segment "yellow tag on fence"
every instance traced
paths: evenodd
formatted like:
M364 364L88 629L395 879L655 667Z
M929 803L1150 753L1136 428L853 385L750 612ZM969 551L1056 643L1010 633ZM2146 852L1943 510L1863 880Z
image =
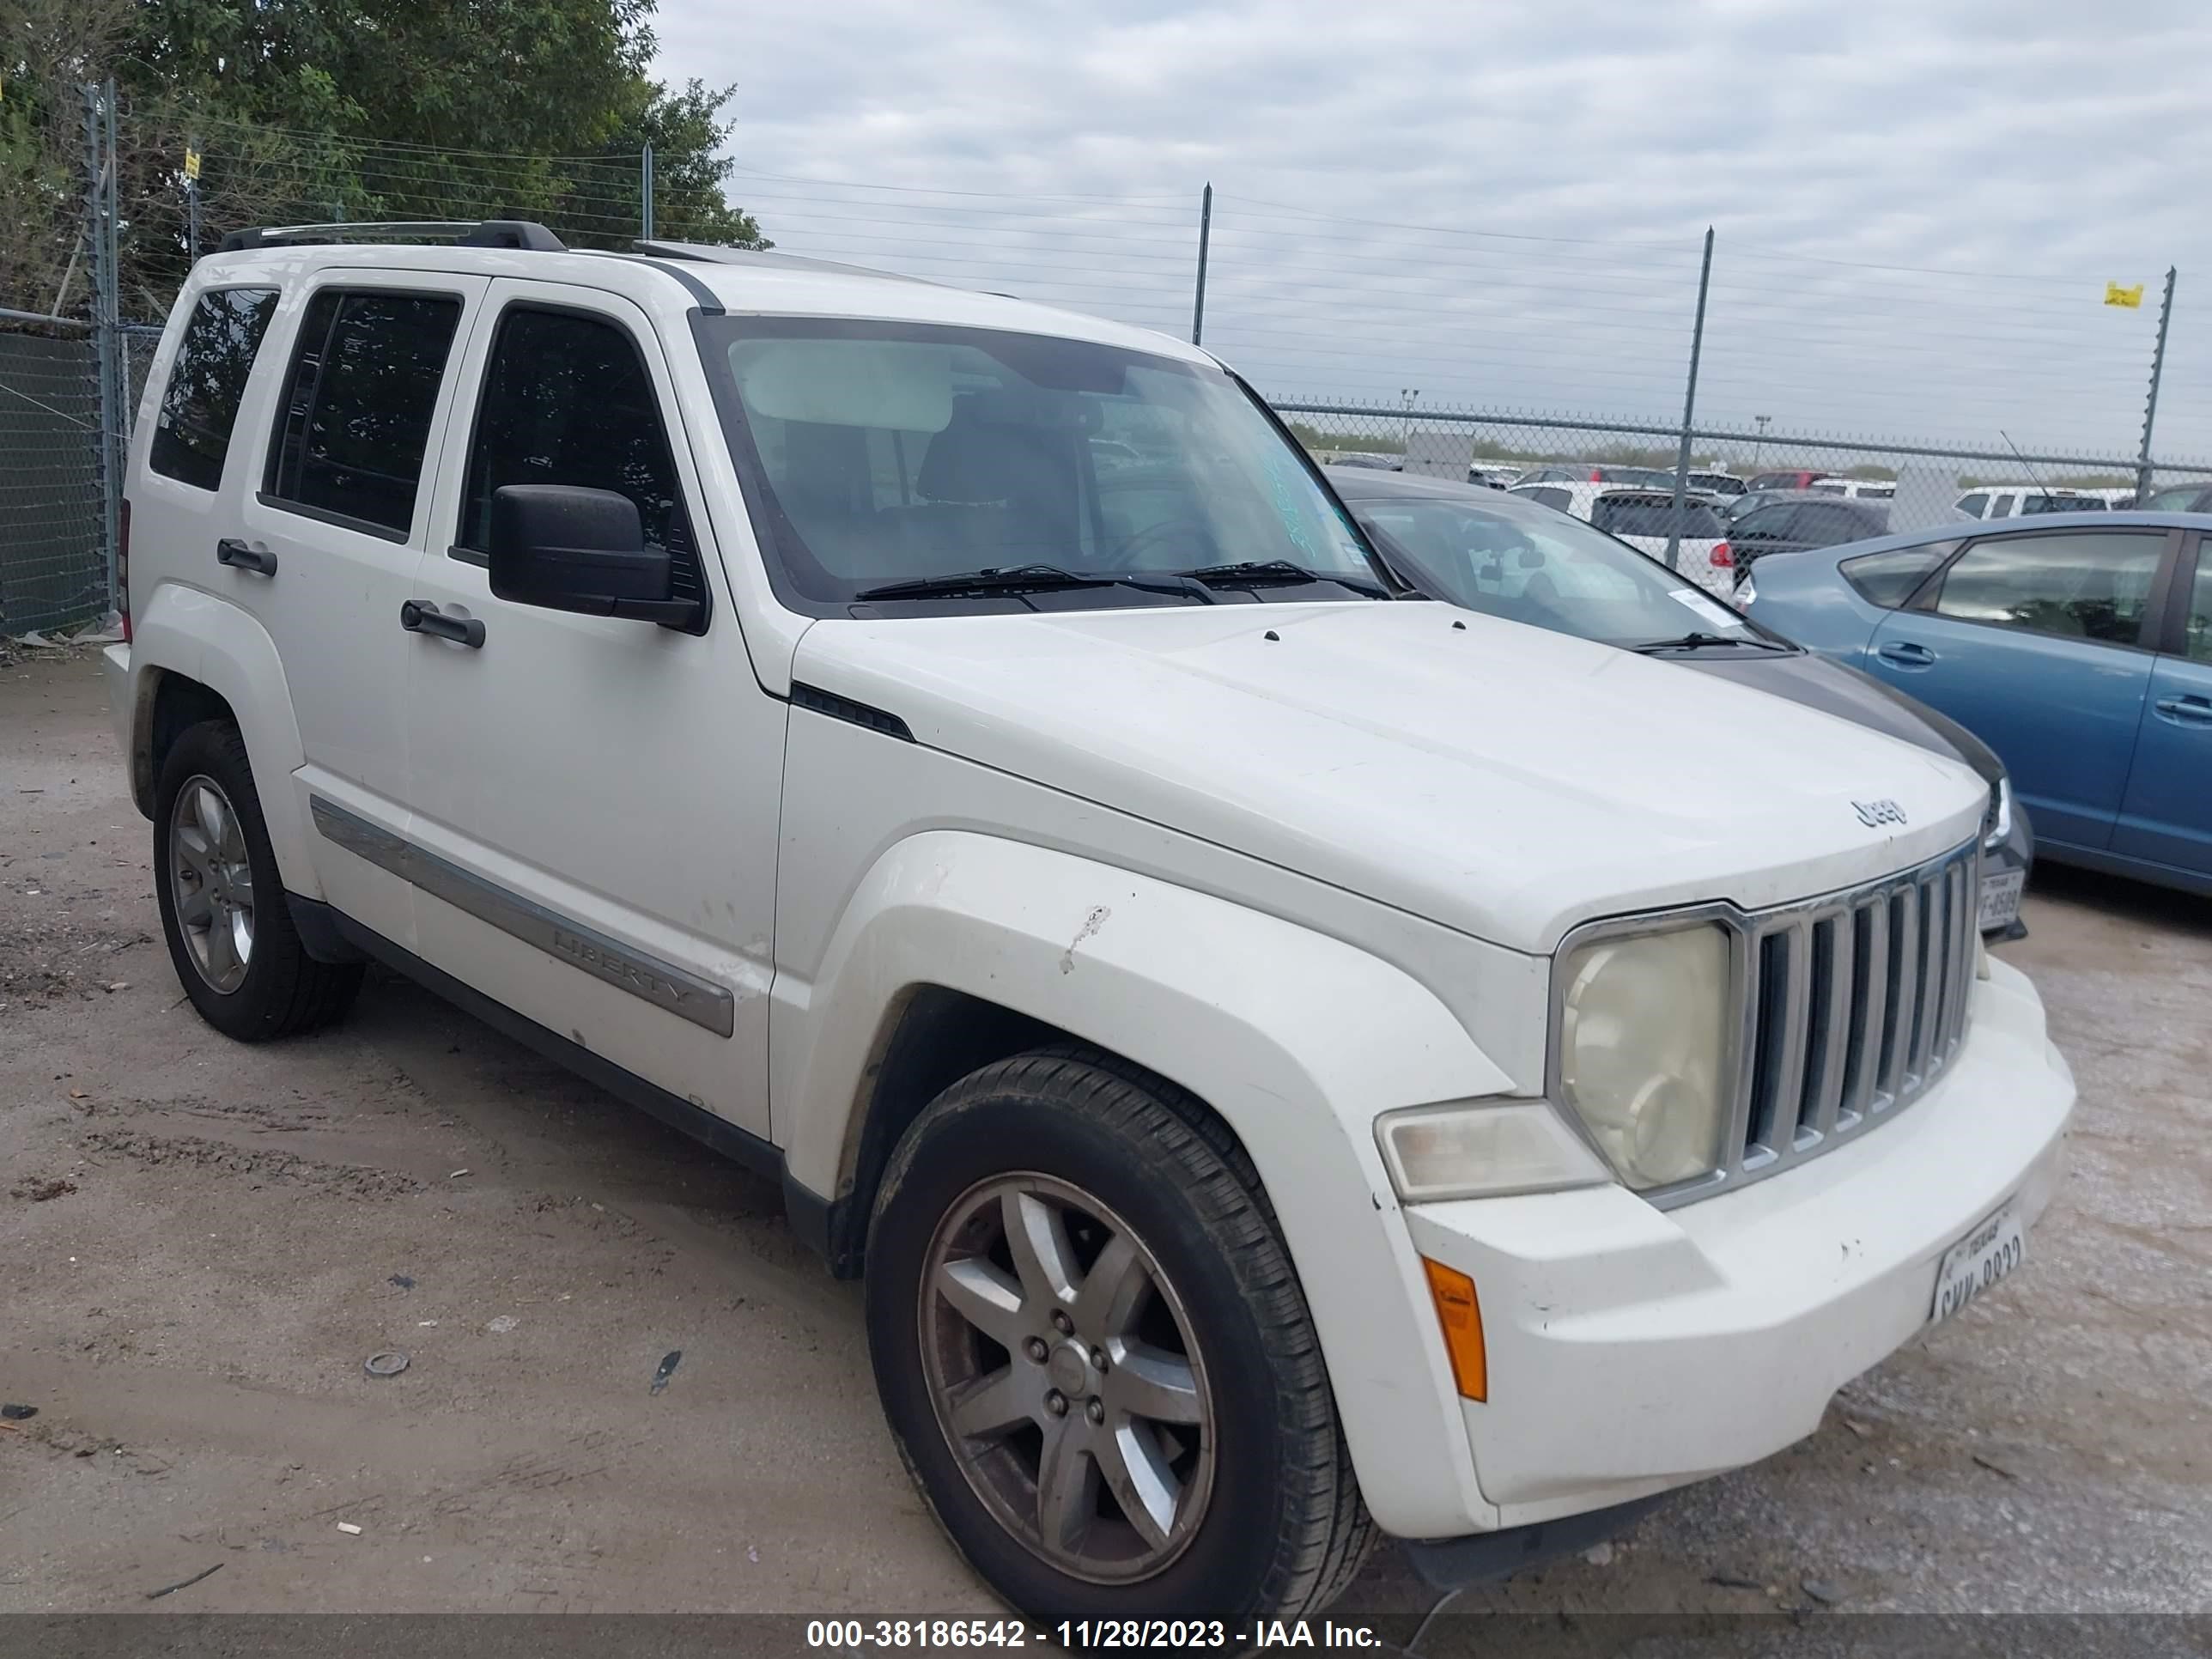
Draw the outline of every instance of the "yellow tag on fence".
M2144 292L2144 284L2138 283L2131 287L2124 287L2118 283L2108 282L2104 301L2105 305L2137 309L2141 307Z

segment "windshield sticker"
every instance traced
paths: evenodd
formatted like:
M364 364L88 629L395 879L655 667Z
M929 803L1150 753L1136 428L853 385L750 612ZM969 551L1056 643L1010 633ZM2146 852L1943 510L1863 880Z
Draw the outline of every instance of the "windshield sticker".
M1669 597L1695 613L1703 620L1715 626L1742 630L1747 625L1741 617L1707 595L1692 588L1673 590Z

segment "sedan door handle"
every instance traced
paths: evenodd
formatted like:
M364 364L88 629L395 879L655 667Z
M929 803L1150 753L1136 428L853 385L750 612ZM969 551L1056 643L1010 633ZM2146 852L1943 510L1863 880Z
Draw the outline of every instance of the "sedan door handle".
M2156 712L2164 718L2177 723L2212 726L2212 702L2202 697L2185 696L2159 700L2154 705Z
M216 543L216 556L220 564L273 578L277 569L277 558L273 552L252 547L244 541L234 538L222 538Z
M487 634L482 620L444 615L434 602L409 599L400 606L400 623L404 629L447 639L473 649L482 647Z
M1936 654L1925 647L1909 641L1890 641L1883 644L1877 648L1878 654L1887 660L1904 665L1923 666L1931 665L1936 660Z

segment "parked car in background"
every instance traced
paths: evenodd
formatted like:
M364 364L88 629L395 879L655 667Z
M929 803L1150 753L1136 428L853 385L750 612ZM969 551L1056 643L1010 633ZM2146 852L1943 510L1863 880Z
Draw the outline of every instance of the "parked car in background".
M1984 530L1965 525L1763 561L1737 593L1753 618L1826 655L1870 672L1955 719L1990 744L2005 762L2045 855L2212 895L2212 514L2076 513Z
M1692 471L1686 476L1688 487L1714 498L1734 498L1745 493L1747 487L1746 479L1729 472L1712 471Z
M1960 495L1954 504L1962 519L1984 520L2064 513L2110 510L2107 503L2097 495L2071 489L2008 486L1978 488Z
M1828 477L1818 479L1809 488L1814 493L1859 499L1887 500L1893 498L1895 492L1894 481Z
M2141 510L2156 512L2212 513L2212 478L2203 482L2160 487L2143 496L2140 503Z
M1671 478L1664 489L1586 483L1522 484L1507 492L1585 521L1648 554L1664 558L1672 530L1679 525L1678 561L1680 572L1713 595L1724 599L1732 592L1737 574L1732 564L1724 525L1711 501L1700 496L1684 500L1676 520Z
M1773 493L1762 505L1729 523L1726 531L1736 580L1740 582L1759 559L1778 553L1794 552L1883 536L1889 532L1887 503L1838 497L1809 491Z
M1748 480L1747 487L1749 491L1805 489L1829 476L1824 470L1799 468L1771 471L1757 473Z
M1523 469L1511 465L1471 463L1468 468L1468 483L1495 489L1504 489L1521 481Z
M1402 471L1404 465L1403 455L1382 453L1360 453L1340 454L1332 465L1381 471Z
M1652 488L1672 488L1674 475L1669 470L1633 465L1588 463L1545 465L1525 472L1516 481L1519 483L1604 483Z
M1516 496L1437 480L1345 471L1326 469L1338 493L1400 574L1424 594L1487 614L1656 656L1821 710L1970 765L1990 787L1978 914L1984 932L2016 932L2021 892L2034 853L2028 815L2016 807L2003 765L1993 750L1950 718L1864 673L1813 653L1716 602L1651 556L1578 521Z

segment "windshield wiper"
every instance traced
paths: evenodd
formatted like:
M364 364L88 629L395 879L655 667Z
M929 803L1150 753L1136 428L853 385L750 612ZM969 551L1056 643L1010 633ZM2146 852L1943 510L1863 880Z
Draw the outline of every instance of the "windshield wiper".
M1631 647L1632 650L1642 653L1675 650L1692 650L1711 646L1739 647L1771 652L1786 652L1794 648L1749 635L1726 636L1692 631L1678 637L1643 642Z
M1331 583L1380 597L1389 597L1381 584L1353 576L1315 572L1285 559L1237 562L1194 568L1175 573L1181 577L1207 586L1257 586L1299 584Z
M857 592L853 597L857 601L894 599L950 598L986 592L1113 587L1126 587L1212 603L1204 591L1178 580L1149 581L1129 576L1083 574L1048 564L1034 563L1014 567L994 568L880 584Z

